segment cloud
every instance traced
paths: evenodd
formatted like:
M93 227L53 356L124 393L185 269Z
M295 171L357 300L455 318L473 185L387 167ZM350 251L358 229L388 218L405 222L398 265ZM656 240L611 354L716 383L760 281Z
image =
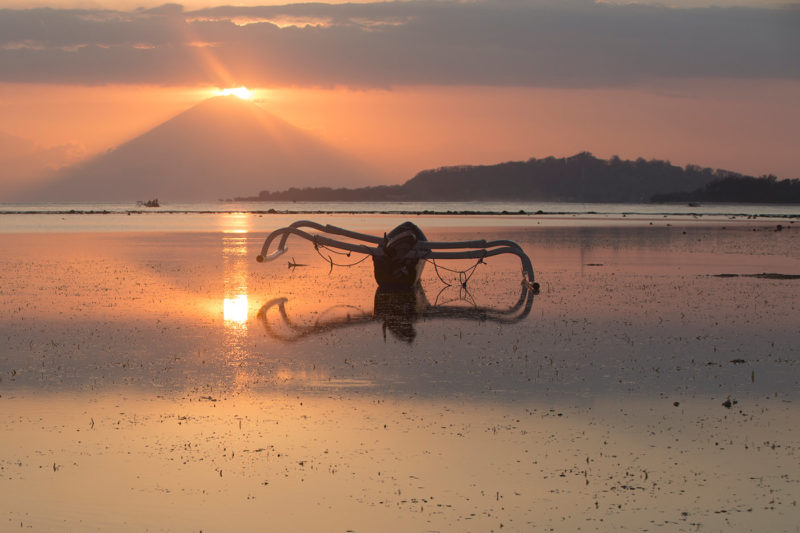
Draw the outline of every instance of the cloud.
M0 82L82 83L87 84L132 83L276 86L318 86L385 87L418 84L446 84L560 87L612 87L664 79L715 77L738 79L800 79L800 3L781 7L675 8L636 4L616 5L577 0L554 2L459 2L423 1L353 4L300 4L254 7L219 7L187 12L177 4L137 11L40 9L0 11Z

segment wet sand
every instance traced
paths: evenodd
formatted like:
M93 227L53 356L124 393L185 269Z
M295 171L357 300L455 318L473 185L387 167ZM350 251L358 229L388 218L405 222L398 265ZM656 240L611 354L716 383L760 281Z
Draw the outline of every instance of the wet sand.
M1 529L65 530L496 531L556 530L797 531L800 520L800 367L800 278L800 228L756 221L697 224L675 219L543 228L496 224L481 228L437 218L431 239L512 238L531 255L542 292L520 308L520 263L514 258L489 258L468 282L469 293L442 284L429 264L423 277L424 294L393 313L377 295L369 262L332 270L307 242L290 241L290 251L274 264L256 264L266 221L232 216L215 232L0 234L0 487ZM383 219L353 216L352 229L376 229ZM787 277L754 277L765 272Z

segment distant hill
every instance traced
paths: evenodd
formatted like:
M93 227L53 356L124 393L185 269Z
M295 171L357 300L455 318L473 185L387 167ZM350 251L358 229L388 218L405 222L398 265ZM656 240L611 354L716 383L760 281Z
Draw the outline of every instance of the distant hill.
M732 203L779 203L783 204L800 203L800 179L791 179L779 180L773 175L756 178L747 176L732 176L710 182L703 187L689 192L680 192L656 195L652 198L654 202L709 202Z
M333 183L357 186L367 183L367 174L358 163L299 129L276 117L254 103L231 96L221 96L206 100L140 136L108 152L83 163L61 170L54 180L26 194L32 200L82 201L132 201L158 198L162 201L211 201L237 194L245 194L266 186L276 189L299 185L314 187Z
M293 188L278 192L262 191L257 197L238 198L243 200L280 201L477 201L506 200L596 202L649 202L654 195L697 189L715 180L740 174L690 165L684 168L673 165L666 161L638 159L634 161L613 157L609 160L599 159L586 151L570 157L561 158L550 157L525 161L476 166L453 166L423 171L402 185L358 188L359 189Z

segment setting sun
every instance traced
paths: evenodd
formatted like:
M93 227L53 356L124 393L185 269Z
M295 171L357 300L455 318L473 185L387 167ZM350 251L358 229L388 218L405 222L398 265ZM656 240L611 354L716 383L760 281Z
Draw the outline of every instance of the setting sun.
M246 100L250 99L251 93L246 87L242 86L237 88L228 88L222 89L218 91L218 95L223 96L235 96L241 99Z

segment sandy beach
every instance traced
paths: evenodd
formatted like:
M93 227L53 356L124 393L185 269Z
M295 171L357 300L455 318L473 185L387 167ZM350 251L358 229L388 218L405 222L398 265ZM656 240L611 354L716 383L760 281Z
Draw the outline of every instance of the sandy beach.
M538 226L512 218L457 217L413 218L433 240L506 238L518 241L531 257L541 290L529 303L521 293L519 261L512 257L488 258L463 289L443 285L430 265L423 274L423 291L401 312L384 311L369 262L331 269L308 242L290 241L289 252L273 264L254 261L276 218L229 214L218 231L0 233L0 529L50 531L506 531L800 531L800 320L800 227L789 221L745 220L692 221L687 216ZM340 215L334 222L357 230L386 232L392 217Z

